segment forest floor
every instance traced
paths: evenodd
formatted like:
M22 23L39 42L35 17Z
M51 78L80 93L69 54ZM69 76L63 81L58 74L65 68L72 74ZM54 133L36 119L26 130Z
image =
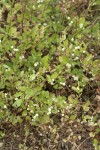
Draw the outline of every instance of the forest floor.
M25 122L19 125L20 124L13 125L13 126L9 123L2 123L2 126L0 126L1 130L2 128L5 134L6 133L4 137L0 138L0 150L94 150L93 141L93 140L92 136L88 135L94 130L95 130L95 127L93 128L90 127L86 124L77 120L67 122L66 118L65 118L59 114L55 115L50 117L54 118L53 119L53 123L49 123L45 125L40 125L39 127L35 127L30 125ZM93 86L90 86L88 84L82 95L83 99L88 99L92 101L93 101L94 106L99 113L100 113L100 87L96 83L100 81L100 77L97 77L96 81L93 81ZM26 127L24 126L29 127L28 133L25 133L23 129ZM100 133L96 135L96 140L97 138L100 142ZM82 114L82 111L80 109L79 116L83 115ZM95 55L95 53L94 52L94 57L97 53L97 50ZM99 54L99 49L98 52Z

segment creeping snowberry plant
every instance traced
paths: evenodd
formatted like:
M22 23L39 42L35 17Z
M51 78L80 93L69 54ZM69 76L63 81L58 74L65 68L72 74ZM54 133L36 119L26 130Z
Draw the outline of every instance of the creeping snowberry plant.
M83 112L88 112L90 108L91 104L90 100L88 99L83 103L81 105L82 99L82 95L86 86L94 81L99 73L99 60L93 60L93 49L90 53L91 45L94 45L94 52L96 43L99 47L99 24L95 22L91 26L91 22L82 15L80 16L71 14L72 9L68 10L67 13L63 13L60 8L58 4L52 0L39 0L34 2L31 0L12 4L13 3L4 1L2 2L5 6L7 10L8 14L5 20L5 26L2 22L2 26L0 29L0 77L1 75L0 84L0 115L1 121L6 122L10 122L13 124L24 122L30 122L30 124L35 125L43 124L52 121L52 115L59 113L64 113L67 109L67 117L73 120L77 118L77 115L74 115L73 110L77 111L77 107L83 107ZM92 125L99 125L99 122L97 120L98 116L93 116ZM82 117L84 123L92 117L83 113ZM1 20L4 14L3 8L0 10Z

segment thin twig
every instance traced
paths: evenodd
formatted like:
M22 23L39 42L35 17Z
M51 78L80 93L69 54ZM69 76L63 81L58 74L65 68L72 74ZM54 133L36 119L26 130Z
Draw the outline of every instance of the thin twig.
M77 148L77 150L79 150L79 149L83 143L87 141L87 140L91 138L92 137L89 137L87 138L81 143L80 144Z

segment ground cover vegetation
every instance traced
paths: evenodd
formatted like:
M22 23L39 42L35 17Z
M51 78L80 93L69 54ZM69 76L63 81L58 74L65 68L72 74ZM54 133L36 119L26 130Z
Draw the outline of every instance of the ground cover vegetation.
M1 0L0 3L0 148L3 150L55 150L100 150L100 72L100 15L100 1L98 0L28 0Z

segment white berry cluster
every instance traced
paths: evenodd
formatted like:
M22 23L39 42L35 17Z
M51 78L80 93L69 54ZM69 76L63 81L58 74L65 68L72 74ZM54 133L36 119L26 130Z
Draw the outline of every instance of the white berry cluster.
M50 115L51 113L51 111L53 107L52 106L48 108L48 112L47 115Z
M19 51L18 48L14 48L13 44L11 47L11 50L12 48L15 52Z
M70 69L71 68L71 64L67 63L66 66Z
M61 85L65 86L67 84L64 82L60 82L60 86Z
M45 0L37 0L37 3L41 3Z

